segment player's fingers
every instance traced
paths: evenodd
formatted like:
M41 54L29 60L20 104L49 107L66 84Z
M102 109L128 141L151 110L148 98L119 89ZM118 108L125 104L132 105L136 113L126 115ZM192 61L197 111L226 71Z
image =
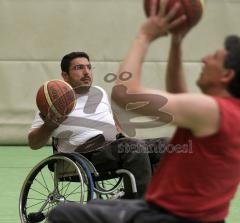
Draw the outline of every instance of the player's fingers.
M175 18L178 11L180 7L180 5L178 2L174 4L174 5L169 11L166 15L167 22L168 21L170 21L174 19Z
M43 121L46 119L46 116L44 115L40 112L39 111L39 115Z
M157 9L158 1L160 0L151 0L150 9L150 16L155 16L157 13Z
M49 111L47 115L46 120L47 122L51 122L55 124L59 122L60 118L60 117L57 116L54 112L50 111Z
M186 15L183 15L174 20L169 24L169 30L174 28L178 26L184 22L184 20L185 22L187 18Z
M160 1L159 4L160 5L159 8L160 6L159 15L160 17L164 17L166 13L166 9L168 2L168 0L158 0Z

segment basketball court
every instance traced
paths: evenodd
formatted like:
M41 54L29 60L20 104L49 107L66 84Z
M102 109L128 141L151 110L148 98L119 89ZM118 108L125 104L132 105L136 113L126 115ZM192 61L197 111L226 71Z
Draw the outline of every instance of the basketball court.
M27 175L32 168L40 161L50 155L51 155L52 151L51 147L46 147L40 150L34 151L26 146L0 146L0 177L1 181L0 186L0 195L1 199L0 208L0 223L16 223L20 222L18 211L18 201L20 193L21 187ZM239 211L240 203L240 187L237 194L231 206L229 218L228 216L226 223L236 223L240 222L240 209Z
M94 84L103 87L110 96L113 84L106 80L107 75L116 73L120 62L127 51L130 42L135 36L135 32L145 17L141 0L124 0L118 1L114 0L92 1L58 1L54 0L42 1L31 1L27 0L15 1L0 0L1 29L0 54L0 87L1 91L0 98L0 196L0 223L20 223L18 210L20 191L26 176L37 163L52 154L52 148L47 146L39 150L33 151L27 145L27 135L36 110L36 92L45 81L61 78L59 64L61 57L66 53L79 50L88 52L96 69L94 71ZM190 92L199 92L195 84L202 66L201 61L202 56L222 45L225 36L234 33L240 35L239 15L240 11L240 0L206 0L206 6L202 20L199 24L189 35L185 44L184 67L186 71ZM165 89L164 74L166 66L169 38L161 42L157 42L150 52L143 69L143 81L148 87ZM147 138L171 136L174 130L170 125L153 129L140 129L137 133L137 137ZM226 223L240 223L240 218L240 187L232 203ZM163 49L160 55L159 48ZM150 79L148 74L152 75Z

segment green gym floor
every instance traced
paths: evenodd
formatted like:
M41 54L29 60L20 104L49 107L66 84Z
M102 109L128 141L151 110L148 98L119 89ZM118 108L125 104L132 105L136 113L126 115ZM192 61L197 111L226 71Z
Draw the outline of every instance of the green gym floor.
M46 147L40 150L33 151L27 147L21 146L0 146L0 177L1 181L0 186L0 196L1 200L0 207L0 223L19 223L20 221L18 211L18 201L21 187L25 178L30 170L40 161L52 153L51 147ZM227 223L240 223L240 188L231 206L230 213L227 219Z

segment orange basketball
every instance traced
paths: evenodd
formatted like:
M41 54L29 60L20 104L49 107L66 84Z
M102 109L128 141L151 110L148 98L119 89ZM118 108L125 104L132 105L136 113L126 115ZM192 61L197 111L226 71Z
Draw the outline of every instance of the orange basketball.
M64 81L60 80L52 80L44 83L39 89L37 93L36 99L36 103L38 108L43 116L47 116L48 112L53 112L57 117L61 117L67 115L74 109L76 102L76 98L75 93L73 89L69 84Z
M179 2L180 3L180 7L177 13L176 17L178 17L184 14L187 16L187 20L181 25L175 29L170 31L175 32L183 28L190 29L196 25L200 20L202 16L204 8L204 0L168 0L168 3L166 9L167 12L173 7L175 3ZM144 10L147 17L151 16L150 15L151 4L156 0L144 0ZM157 12L159 11L160 7L159 2L161 1L157 0Z

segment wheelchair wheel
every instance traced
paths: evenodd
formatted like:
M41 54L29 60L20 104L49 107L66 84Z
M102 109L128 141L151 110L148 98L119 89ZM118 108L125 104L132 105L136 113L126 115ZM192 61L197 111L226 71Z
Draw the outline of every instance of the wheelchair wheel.
M85 203L91 198L90 193L89 179L80 164L65 156L54 155L49 157L42 161L34 167L28 175L22 187L19 204L19 212L22 223L47 222L47 217L50 210L60 202L76 202Z
M123 181L121 176L117 176L117 177L109 179L102 180L98 180L94 181L95 186L94 189L95 193L97 198L102 199L108 200L111 199L117 199L123 196L124 194L124 188Z

